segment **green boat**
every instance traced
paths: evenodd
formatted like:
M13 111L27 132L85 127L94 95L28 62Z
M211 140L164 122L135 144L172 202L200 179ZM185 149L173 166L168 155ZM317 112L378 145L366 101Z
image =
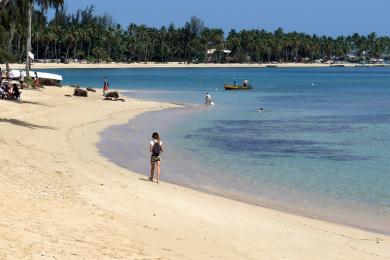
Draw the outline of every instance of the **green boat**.
M252 86L248 85L249 86L237 85L229 84L225 84L224 86L225 90L247 90L252 89Z

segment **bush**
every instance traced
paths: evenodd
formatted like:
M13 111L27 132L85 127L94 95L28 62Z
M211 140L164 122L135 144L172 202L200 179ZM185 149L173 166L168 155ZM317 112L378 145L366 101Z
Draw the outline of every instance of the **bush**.
M27 85L33 86L34 80L30 77L25 77L24 84Z

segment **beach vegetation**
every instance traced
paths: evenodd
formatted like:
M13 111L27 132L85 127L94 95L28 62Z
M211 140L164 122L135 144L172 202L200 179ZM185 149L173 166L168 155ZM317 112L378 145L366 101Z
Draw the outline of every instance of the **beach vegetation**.
M378 36L375 32L368 35L353 34L345 36L331 37L323 35L312 35L296 32L285 32L281 27L273 32L260 29L244 29L240 31L232 30L226 33L221 28L210 28L198 17L192 17L182 27L172 24L158 28L132 23L125 27L114 22L114 18L110 14L96 15L94 5L70 14L63 6L63 0L9 0L0 10L0 62L25 62L29 47L29 39L31 38L31 50L36 61L45 62L59 62L80 61L93 63L100 62L132 62L231 63L264 63L287 62L312 62L341 61L364 62L381 59L387 60L390 55L390 38L386 36ZM54 16L49 19L46 10L51 7L57 8ZM29 9L25 6L31 6L31 37L29 35Z

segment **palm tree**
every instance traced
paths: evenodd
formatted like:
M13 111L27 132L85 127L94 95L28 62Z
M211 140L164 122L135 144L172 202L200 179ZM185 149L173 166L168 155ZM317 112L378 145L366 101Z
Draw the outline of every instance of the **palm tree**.
M69 52L71 47L74 46L75 42L77 41L76 38L77 37L76 35L75 28L72 26L65 31L64 36L64 40L67 46L66 51L66 61L69 57Z
M31 30L32 16L35 4L39 5L42 9L46 10L50 7L58 8L63 6L64 0L29 0L27 1L28 7L28 26L27 33L26 54L26 76L29 77L29 73L30 69L31 66L29 53L31 52L31 39L32 35L31 34Z
M95 15L93 7L89 7L74 14L69 14L63 9L58 9L53 18L49 22L45 12L34 10L34 5L39 5L42 9L61 6L63 0L0 0L0 8L8 1L6 9L0 9L0 60L4 62L11 60L23 62L25 54L32 48L29 36L32 32L34 51L37 57L57 58L78 58L99 59L121 61L159 61L163 62L172 61L189 61L197 57L200 61L226 62L232 62L298 61L307 56L310 60L337 57L342 58L349 58L345 55L351 51L357 54L356 60L361 60L365 58L377 58L390 53L390 37L378 37L375 33L365 36L357 34L344 37L327 37L294 32L286 33L282 29L278 29L274 32L256 29L252 30L230 31L225 39L223 30L212 28L207 28L199 18L193 17L183 27L176 27L172 24L167 27L155 28L143 25L131 24L125 29L118 25L113 24L111 17ZM32 18L32 30L28 31L29 26L26 19L27 10L31 11ZM215 54L211 57L207 55L207 49L216 49ZM228 58L223 53L224 48L232 51ZM23 44L26 38L27 45Z

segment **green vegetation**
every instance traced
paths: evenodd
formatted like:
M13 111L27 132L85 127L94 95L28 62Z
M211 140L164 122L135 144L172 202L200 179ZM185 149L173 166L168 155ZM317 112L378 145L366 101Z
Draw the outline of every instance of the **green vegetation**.
M58 9L54 17L49 21L45 13L45 7L60 7L63 1L9 0L7 7L0 9L0 62L24 62L26 58L27 45L26 40L28 33L28 9L24 8L28 2L37 4L32 17L32 51L35 55L35 59L57 60L68 61L69 59L86 60L90 62L108 62L112 61L131 62L168 62L172 61L185 62L215 62L219 63L236 62L305 62L319 60L351 60L358 61L382 58L386 58L390 52L390 37L378 37L374 32L366 36L356 34L334 38L294 32L284 32L281 28L272 33L264 30L245 30L239 31L231 30L227 35L220 29L206 27L200 19L193 17L182 27L176 27L172 24L167 27L155 28L142 25L131 24L126 28L114 23L112 17L108 15L99 16L94 14L94 7L90 6L73 14L68 14L65 9Z

